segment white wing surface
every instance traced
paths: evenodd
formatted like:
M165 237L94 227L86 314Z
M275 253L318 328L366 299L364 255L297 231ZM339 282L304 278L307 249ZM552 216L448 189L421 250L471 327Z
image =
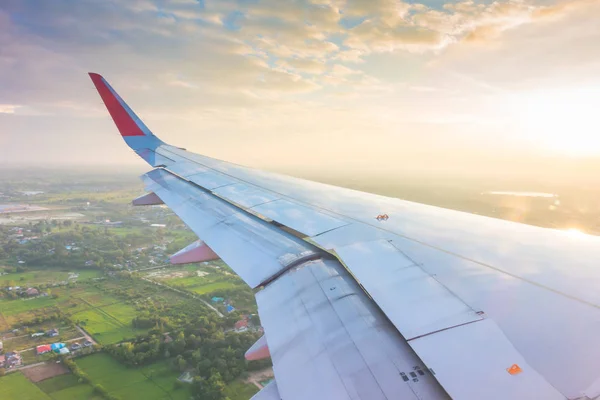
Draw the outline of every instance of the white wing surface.
M152 200L165 202L209 247L234 269L255 291L277 382L261 395L265 398L299 399L587 399L600 396L600 269L600 238L570 236L564 233L355 191L251 169L199 155L166 144L154 136L101 76L91 73L92 79L127 144L156 169L142 176ZM385 213L388 219L374 218Z

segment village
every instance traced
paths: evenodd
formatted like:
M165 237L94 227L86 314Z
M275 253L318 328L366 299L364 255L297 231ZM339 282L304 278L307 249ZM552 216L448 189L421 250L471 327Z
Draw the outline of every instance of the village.
M112 398L126 399L124 381L126 374L152 374L159 369L167 385L158 382L140 383L138 389L150 399L164 395L185 399L203 388L199 383L210 377L216 364L229 399L246 399L269 382L272 377L269 360L247 362L242 355L262 334L253 293L221 260L195 264L172 266L168 257L195 240L195 236L167 209L160 207L134 209L126 203L93 200L99 193L87 198L78 194L75 201L61 194L53 200L46 190L32 190L27 194L10 192L13 200L22 201L26 196L29 206L11 209L10 218L0 210L0 312L0 390L9 392L13 384L37 390L58 399L62 392L76 391ZM51 382L58 382L83 373L84 383L75 381L66 388L57 391ZM199 337L214 337L212 347L201 350L205 357L197 359L192 350L203 349ZM122 378L106 383L100 377L104 372L120 370ZM117 199L134 197L128 189L109 196ZM98 391L94 385L102 381L106 392ZM234 356L224 365L220 360ZM226 348L235 349L235 353L227 353Z

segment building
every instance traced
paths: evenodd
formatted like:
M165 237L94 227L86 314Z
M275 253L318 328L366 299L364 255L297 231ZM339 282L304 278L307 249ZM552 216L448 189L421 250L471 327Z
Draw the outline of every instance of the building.
M212 299L211 299L213 303L219 303L224 301L224 298L220 297L212 297Z
M39 295L39 290L35 288L29 288L24 292L28 295L26 296L35 296Z
M57 352L55 353L64 354L60 351L64 348L66 348L66 347L65 343L54 343L50 345L52 351Z
M59 333L58 329L54 328L54 329L47 331L46 334L49 337L55 337L59 335Z
M248 328L248 321L243 319L238 321L237 321L234 326L234 329L238 332L242 332L247 330Z
M21 366L22 364L22 359L19 353L15 352L8 352L4 354L3 366L4 368L9 369L15 367Z
M227 305L226 308L227 313L230 313L236 310L235 309L232 305Z
M36 347L36 353L39 355L43 354L48 353L52 350L51 346L48 344L44 345L41 345Z

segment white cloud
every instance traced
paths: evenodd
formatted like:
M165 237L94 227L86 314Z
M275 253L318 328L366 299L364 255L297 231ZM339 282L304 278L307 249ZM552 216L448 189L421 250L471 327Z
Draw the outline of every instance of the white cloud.
M13 114L15 113L17 109L21 107L20 105L8 104L0 104L0 113L9 114Z

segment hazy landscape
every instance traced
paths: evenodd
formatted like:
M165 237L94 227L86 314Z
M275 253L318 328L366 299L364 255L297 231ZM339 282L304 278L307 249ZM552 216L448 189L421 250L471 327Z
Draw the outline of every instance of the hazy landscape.
M183 266L170 266L167 257L197 239L167 207L132 208L130 200L144 192L136 173L122 174L89 170L77 171L11 170L0 175L0 340L3 347L0 358L0 393L32 399L125 399L143 397L149 399L187 399L193 395L205 399L248 399L273 378L269 360L246 362L243 354L262 334L253 292L220 260ZM71 351L66 355L43 349L48 345L63 346Z

